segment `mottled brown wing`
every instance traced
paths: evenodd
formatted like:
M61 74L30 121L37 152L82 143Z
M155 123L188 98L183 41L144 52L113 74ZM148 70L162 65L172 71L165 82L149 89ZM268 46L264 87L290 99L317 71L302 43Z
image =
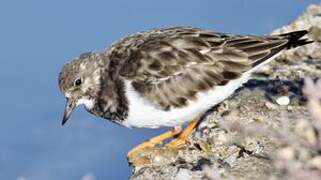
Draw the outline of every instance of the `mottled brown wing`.
M132 81L134 88L152 102L159 105L166 110L172 107L182 107L190 100L196 98L196 92L205 91L227 83L230 80L238 78L241 74L247 71L260 62L270 57L282 49L287 42L285 38L274 36L259 37L255 36L238 36L228 35L206 31L198 29L178 29L176 33L171 33L168 37L155 38L144 43L132 50L131 63L124 64L127 70L124 76Z

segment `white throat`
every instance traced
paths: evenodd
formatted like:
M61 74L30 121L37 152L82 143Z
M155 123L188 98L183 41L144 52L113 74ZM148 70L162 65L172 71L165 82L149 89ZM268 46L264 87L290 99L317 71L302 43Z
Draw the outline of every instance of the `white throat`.
M84 105L88 110L89 108L89 110L93 108L94 104L94 100L90 99L89 99L81 98L83 99L79 99L77 102L77 106L82 105Z

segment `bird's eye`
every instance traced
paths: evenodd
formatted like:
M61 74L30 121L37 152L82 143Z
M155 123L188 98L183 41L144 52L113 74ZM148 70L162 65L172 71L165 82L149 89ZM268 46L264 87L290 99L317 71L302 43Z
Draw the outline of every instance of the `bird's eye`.
M74 85L77 86L81 85L82 81L79 77L78 79L75 80Z

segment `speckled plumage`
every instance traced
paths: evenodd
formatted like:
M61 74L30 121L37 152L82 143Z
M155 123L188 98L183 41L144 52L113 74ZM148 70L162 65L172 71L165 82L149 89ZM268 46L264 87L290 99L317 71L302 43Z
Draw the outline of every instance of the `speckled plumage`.
M85 104L88 111L96 115L120 124L125 124L130 112L130 104L135 104L128 101L128 88L125 84L129 84L142 100L160 111L165 112L186 107L192 102L196 103L199 93L205 93L219 87L224 87L233 80L237 80L252 69L284 49L295 47L309 43L306 39L299 39L308 32L302 31L279 35L271 36L237 35L225 34L197 28L185 27L156 29L139 33L126 37L115 43L103 53L85 53L75 60L65 65L59 77L59 85L61 90L67 98L76 101L80 99L89 100L93 105ZM78 86L74 85L78 77L83 82ZM156 127L163 126L159 122ZM140 127L152 127L146 125Z

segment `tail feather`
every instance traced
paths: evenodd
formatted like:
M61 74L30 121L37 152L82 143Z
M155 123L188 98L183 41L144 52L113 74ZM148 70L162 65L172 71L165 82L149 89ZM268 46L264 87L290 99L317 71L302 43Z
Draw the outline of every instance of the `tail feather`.
M300 31L296 31L288 33L281 34L278 36L283 36L287 38L289 41L286 46L288 46L285 48L289 49L308 44L313 43L313 41L308 39L301 39L304 35L308 34L308 31L306 30L298 30Z
M275 36L281 37L284 41L284 39L288 41L283 45L275 48L271 48L271 49L270 53L266 56L262 58L255 61L252 66L254 67L269 59L284 49L291 49L296 47L301 46L308 44L313 43L313 41L306 38L301 38L304 36L309 33L308 32L307 30L298 30L300 31L295 31L287 33L277 35Z

